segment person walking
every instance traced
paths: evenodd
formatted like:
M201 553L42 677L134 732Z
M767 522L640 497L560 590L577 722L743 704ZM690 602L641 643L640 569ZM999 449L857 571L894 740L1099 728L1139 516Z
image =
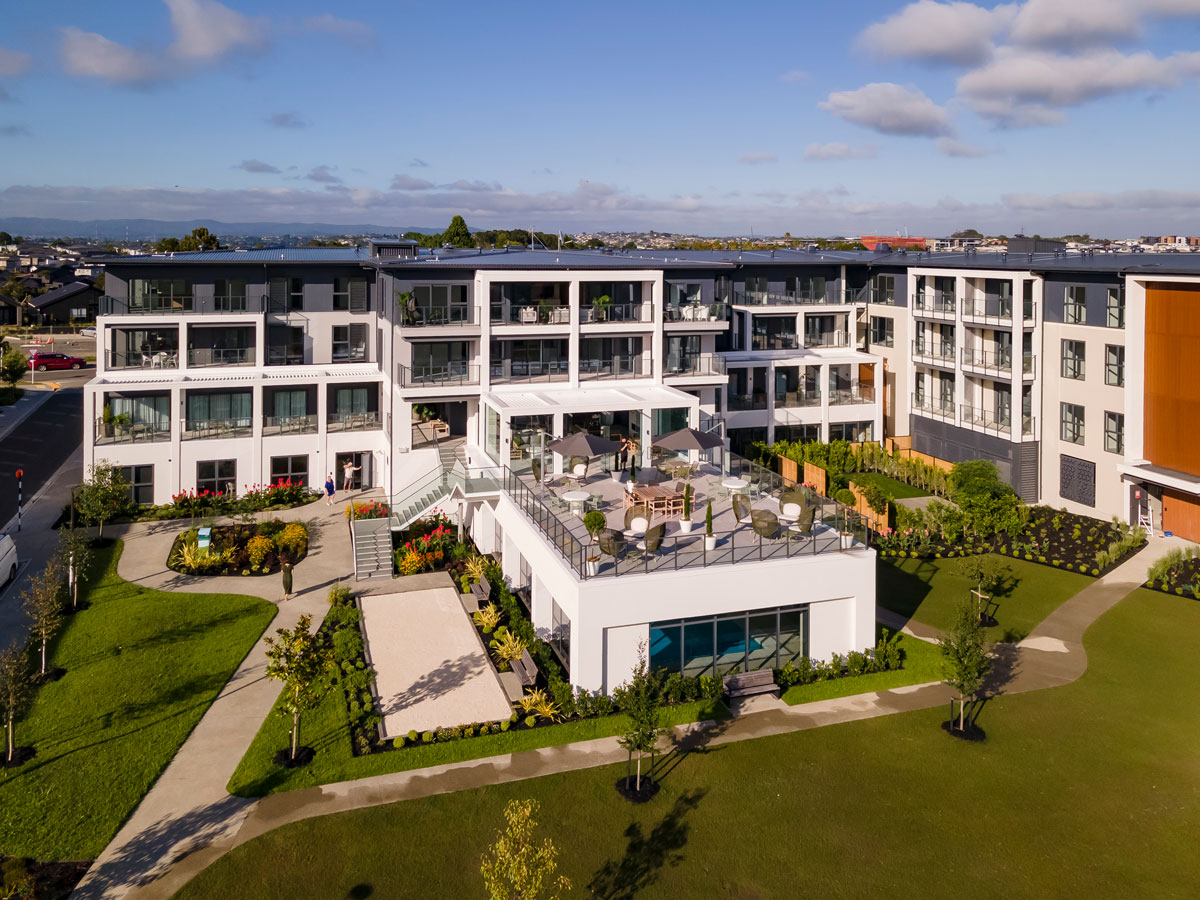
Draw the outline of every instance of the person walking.
M293 569L292 565L289 561L285 560L281 563L283 598L285 602L289 600L293 587Z
M350 459L343 465L343 490L349 493L352 489L353 481L353 473L361 470L361 466L356 467Z
M333 500L336 488L332 473L329 473L325 482L324 487L326 494L326 505L331 507L333 504Z

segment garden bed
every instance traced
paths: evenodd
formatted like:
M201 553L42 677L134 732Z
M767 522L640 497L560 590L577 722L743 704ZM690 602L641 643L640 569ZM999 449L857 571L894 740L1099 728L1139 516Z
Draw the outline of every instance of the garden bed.
M1160 592L1200 600L1200 553L1193 547L1173 549L1148 569L1145 587Z
M273 485L250 485L241 497L219 492L190 490L174 495L168 504L132 507L120 510L118 514L106 520L106 524L183 519L201 519L252 513L282 511L308 505L323 495L297 482L281 481ZM67 504L53 526L57 529L71 522L71 506ZM85 522L85 518L76 510L76 522Z
M211 527L211 543L206 555L199 546L199 528L192 528L176 536L168 557L167 567L182 574L198 576L259 576L279 573L284 562L295 565L307 556L309 536L308 526L302 522L285 522L275 519L268 522Z

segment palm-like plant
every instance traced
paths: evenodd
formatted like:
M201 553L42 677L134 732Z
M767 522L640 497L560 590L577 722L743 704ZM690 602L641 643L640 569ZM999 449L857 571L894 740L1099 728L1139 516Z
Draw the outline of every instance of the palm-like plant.
M485 633L489 633L495 629L499 624L501 619L501 613L494 603L490 602L475 613L473 617L475 623L483 629Z
M502 626L496 631L496 635L489 643L493 654L500 663L507 663L520 658L527 648L523 640L507 628Z

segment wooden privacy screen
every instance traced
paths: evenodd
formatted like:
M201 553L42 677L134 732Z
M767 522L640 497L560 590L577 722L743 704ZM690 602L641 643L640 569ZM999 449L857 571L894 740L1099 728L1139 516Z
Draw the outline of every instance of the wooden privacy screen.
M1200 351L1200 286L1177 284L1147 286L1146 301L1144 419L1144 455L1152 464L1193 475L1200 475Z

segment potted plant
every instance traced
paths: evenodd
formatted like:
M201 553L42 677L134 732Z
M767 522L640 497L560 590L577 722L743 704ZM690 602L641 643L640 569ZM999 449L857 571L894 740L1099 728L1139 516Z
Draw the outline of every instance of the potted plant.
M595 321L606 321L608 316L608 309L612 301L610 296L606 294L593 299L592 305Z
M691 520L692 508L692 485L689 483L684 486L683 505L683 515L679 523L681 533L689 533L692 529L693 524Z
M840 537L840 549L847 550L852 548L854 541L854 528L856 515L851 509L845 509L843 512L844 517L839 535Z
M713 516L711 500L708 500L705 518L705 551L714 551L716 548L716 538L713 532Z
M583 523L591 538L590 552L586 559L587 575L592 576L598 575L600 557L596 551L596 542L598 534L608 525L605 515L597 510L591 510L584 517Z
M110 438L114 436L115 428L115 419L110 404L105 404L102 411L101 419L104 436Z
M613 465L610 471L610 476L613 481L619 483L621 480L622 471L620 465L620 452L618 451L614 453Z

